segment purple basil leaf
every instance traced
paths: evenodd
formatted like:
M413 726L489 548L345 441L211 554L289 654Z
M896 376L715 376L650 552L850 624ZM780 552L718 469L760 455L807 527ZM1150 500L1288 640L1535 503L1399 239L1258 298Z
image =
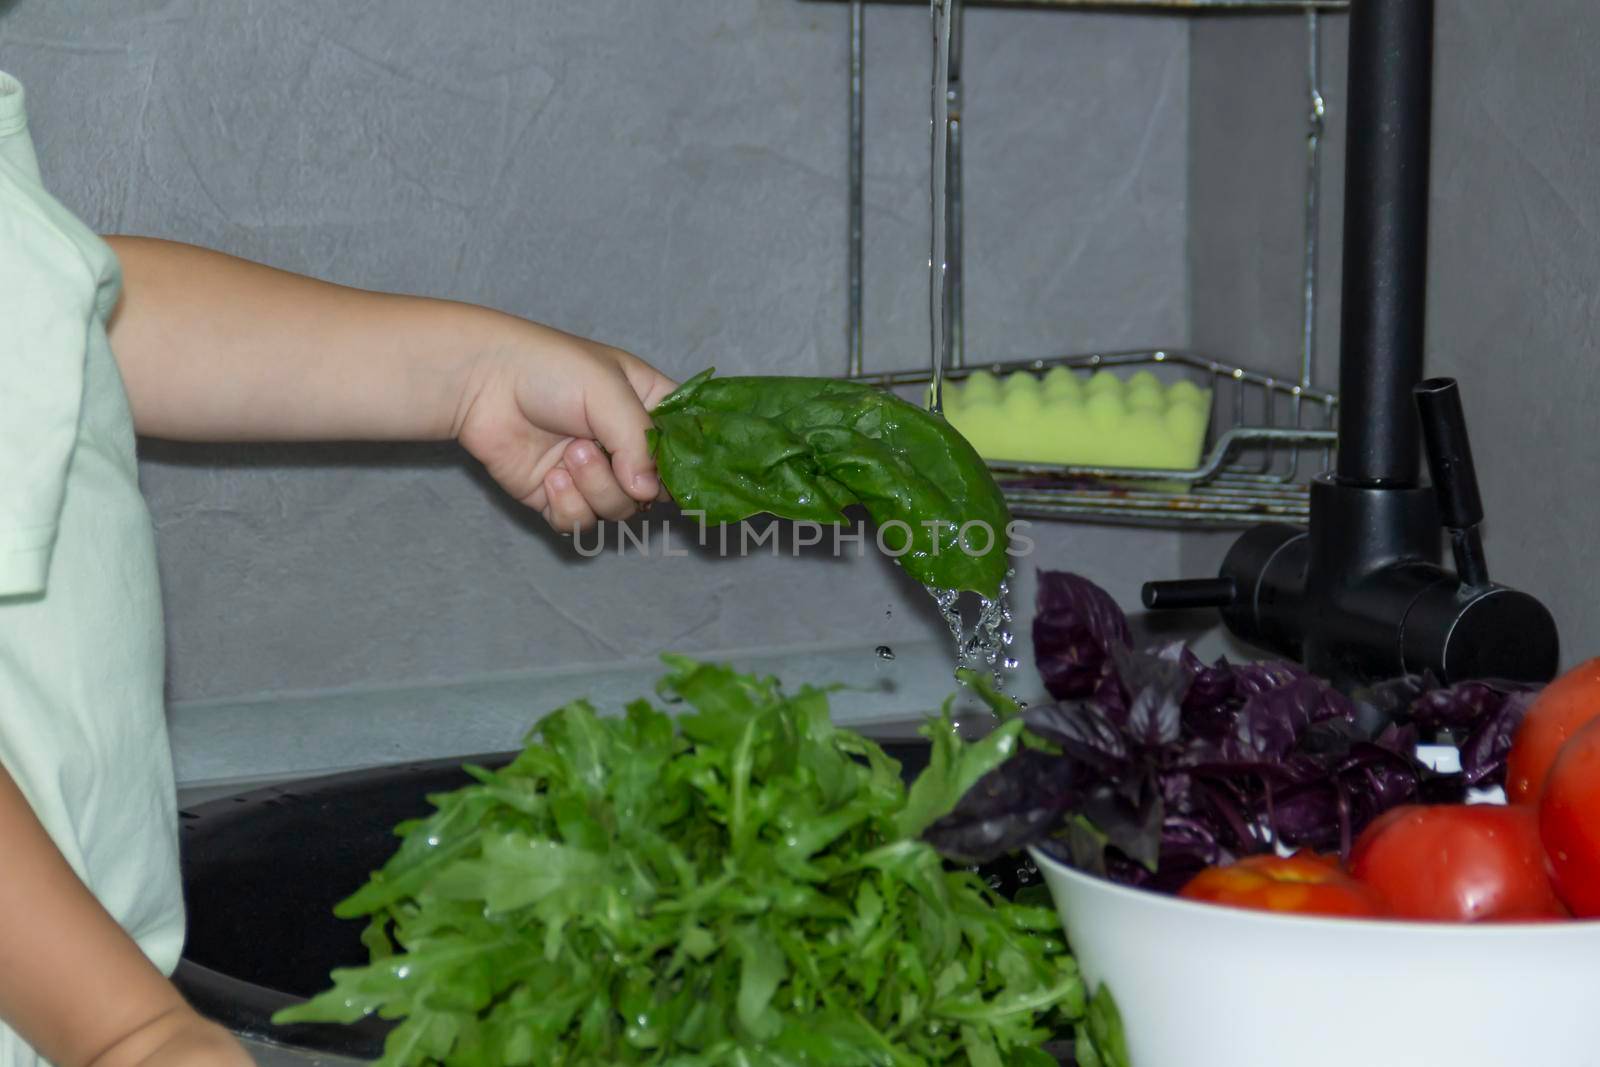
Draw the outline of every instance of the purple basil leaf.
M1190 673L1179 660L1117 648L1113 653L1113 660L1124 689L1130 697L1125 730L1134 743L1150 748L1173 744L1180 736L1182 702L1190 684Z
M1103 876L1107 876L1107 836L1080 815L1074 815L1068 819L1067 825L1061 831L1042 842L1041 847L1049 855L1087 873Z
M1102 860L1102 875L1111 881L1126 886L1158 890L1157 881L1159 872L1155 872L1114 850L1106 850ZM1167 891L1163 887L1157 891Z
M1073 761L1025 747L1014 756L982 777L960 800L954 810L931 825L922 837L947 857L963 862L985 863L1032 843L1042 832L1059 821L1063 813L1078 800L1077 781L1081 776Z
M1185 728L1195 736L1211 740L1219 740L1228 734L1232 726L1234 714L1240 703L1233 667L1223 658L1219 658L1212 666L1202 666L1195 658L1189 688L1184 698L1182 710Z
M1105 591L1081 576L1065 572L1040 570L1038 577L1037 611L1032 625L1036 663L1048 691L1058 699L1075 699L1089 696L1096 689L1112 648L1131 646L1132 636L1124 613Z
M1196 781L1192 794L1197 806L1195 817L1209 827L1218 841L1237 853L1246 854L1260 851L1264 844L1257 831L1264 823L1241 790L1221 779L1204 779Z
M1375 817L1393 807L1418 799L1425 769L1401 747L1400 734L1390 730L1377 742L1357 742L1327 775L1307 779L1274 795L1272 820L1275 831L1286 845L1347 853L1352 841Z
M1024 711L1024 723L1033 734L1060 747L1070 756L1093 766L1103 774L1112 774L1125 765L1129 757L1128 747L1121 728L1100 705L1085 701L1068 701L1056 703L1032 705Z
M1211 864L1207 861L1205 852L1193 851L1180 846L1168 851L1164 845L1160 867L1154 871L1127 857L1114 848L1106 850L1103 861L1104 867L1103 876L1116 883L1166 894L1175 894L1197 874ZM1218 862L1230 862L1227 858Z
M1493 712L1485 717L1460 745L1462 774L1465 786L1484 787L1504 784L1507 758L1511 750L1513 738L1529 707L1537 695L1537 690L1531 688L1507 696Z
M1339 839L1338 795L1329 779L1292 787L1273 797L1268 824L1276 839L1291 848L1309 848L1322 852L1337 846Z
M1108 876L1114 881L1160 893L1176 894L1200 871L1215 864L1231 862L1232 856L1224 850L1214 854L1219 858L1212 859L1213 852L1203 849L1193 849L1183 845L1170 845L1163 842L1160 865L1155 872L1114 852L1107 858Z
M1106 787L1114 795L1119 797L1132 807L1138 807L1143 804L1146 794L1147 781L1152 780L1154 776L1153 770L1146 763L1139 774L1125 774L1121 781L1109 783Z
M1352 747L1349 759L1341 772L1343 778L1350 786L1357 802L1367 819L1413 798L1424 775L1430 773L1411 756L1414 746L1399 752L1374 744L1363 743Z
M1062 827L1032 843L1033 846L1051 858L1066 865L1089 871L1088 867L1080 865L1077 857L1070 846L1068 830ZM1100 869L1103 871L1103 862Z
M1090 790L1080 809L1084 817L1106 837L1108 843L1130 858L1153 872L1159 865L1164 808L1158 789L1145 789L1137 802L1132 803L1117 790L1101 786Z
M1109 656L1104 665L1103 672L1088 699L1104 711L1108 719L1120 728L1126 727L1129 708L1129 698L1115 669L1113 661Z
M1248 699L1237 715L1233 734L1222 742L1221 749L1226 757L1241 762L1261 760L1280 761L1289 754L1305 731L1316 724L1338 720L1354 721L1355 709L1349 700L1324 683L1309 676L1302 676L1276 688L1257 692Z
M1298 665L1282 661L1264 661L1235 666L1232 671L1234 685L1239 695L1246 698L1280 688L1293 682L1312 676Z
M1430 734L1439 730L1450 730L1459 737L1467 735L1498 714L1508 699L1514 695L1536 692L1539 687L1522 683L1491 680L1476 680L1456 684L1420 694L1410 705L1409 716L1419 729Z
M1417 694L1409 706L1409 718L1420 728L1427 731L1442 729L1458 730L1472 727L1496 710L1504 701L1507 694L1487 684L1475 680Z
M1302 733L1297 748L1296 756L1314 757L1337 756L1347 752L1352 745L1365 739L1364 733L1354 721L1344 718L1335 718L1313 724ZM1327 766L1327 761L1323 761L1318 768ZM1293 762L1294 757L1285 763Z
M1164 821L1162 832L1163 862L1177 853L1195 856L1203 865L1213 865L1230 862L1237 857L1222 845L1213 829L1202 820L1170 815Z
M1352 694L1353 701L1369 713L1362 717L1367 721L1388 722L1407 717L1411 708L1419 699L1438 689L1438 681L1431 673L1425 672L1420 675L1406 675L1367 686Z
M1390 724L1377 737L1366 743L1369 747L1374 747L1394 755L1410 760L1413 756L1419 740L1415 725ZM1361 743L1351 745L1352 752L1359 747Z
M1190 796L1193 786L1193 776L1185 770L1168 769L1160 773L1158 779L1161 796L1171 818L1174 811L1186 812L1191 806Z

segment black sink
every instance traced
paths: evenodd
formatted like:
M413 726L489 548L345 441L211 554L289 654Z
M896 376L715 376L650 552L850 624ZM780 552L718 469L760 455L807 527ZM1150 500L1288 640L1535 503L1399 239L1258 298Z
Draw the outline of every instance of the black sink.
M332 907L364 883L397 849L396 824L428 813L427 795L453 790L471 782L461 764L504 765L513 752L391 766L325 777L258 790L190 807L181 816L182 879L189 913L185 951L173 978L198 1011L242 1034L315 1051L375 1059L392 1024L372 1017L352 1026L316 1025L275 1026L270 1020L275 1011L302 1001L327 988L332 968L364 964L369 957L359 938L365 922L336 919Z
M379 768L268 788L195 806L181 813L183 878L189 911L189 938L174 980L199 1011L241 1034L308 1050L367 1059L378 1057L390 1023L372 1017L354 1026L307 1025L273 1026L271 1014L326 989L332 968L364 964L369 956L358 938L365 923L336 919L331 909L385 863L398 845L391 829L402 821L428 814L427 795L453 790L472 780L460 769L463 762L493 767L509 762L512 752ZM883 746L911 778L927 764L926 742L884 742ZM988 872L997 889L1005 893L1031 877L1014 860Z

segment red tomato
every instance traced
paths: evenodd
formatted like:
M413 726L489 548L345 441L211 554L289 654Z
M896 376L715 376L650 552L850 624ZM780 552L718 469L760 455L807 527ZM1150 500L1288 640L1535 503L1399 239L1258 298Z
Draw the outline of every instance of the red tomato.
M1583 918L1600 918L1600 721L1590 723L1565 744L1549 775L1539 808L1541 837L1550 862L1555 890L1576 916Z
M1537 695L1516 733L1507 763L1506 797L1513 803L1537 803L1543 784L1564 743L1590 721L1600 715L1600 659L1595 657L1554 680Z
M1179 895L1187 899L1250 909L1326 916L1371 917L1383 914L1384 904L1376 892L1345 875L1335 859L1303 852L1287 858L1271 855L1249 856L1231 865L1206 868L1186 884Z
M1379 891L1395 918L1469 922L1500 922L1563 918L1566 914L1554 892L1540 839L1536 812L1528 806L1465 805L1411 806L1397 807L1374 821L1359 838L1351 852L1350 871L1359 880Z

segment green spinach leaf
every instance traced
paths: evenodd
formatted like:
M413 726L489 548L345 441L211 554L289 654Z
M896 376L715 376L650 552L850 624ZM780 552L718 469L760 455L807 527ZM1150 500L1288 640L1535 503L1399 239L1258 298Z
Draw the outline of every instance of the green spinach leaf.
M849 505L862 505L877 526L879 542L911 576L926 585L995 596L1006 574L1009 514L1005 500L979 454L943 418L881 390L857 383L824 378L784 377L713 377L710 369L690 379L653 409L652 446L663 482L683 510L702 513L707 524L734 523L765 512L786 519L834 524Z

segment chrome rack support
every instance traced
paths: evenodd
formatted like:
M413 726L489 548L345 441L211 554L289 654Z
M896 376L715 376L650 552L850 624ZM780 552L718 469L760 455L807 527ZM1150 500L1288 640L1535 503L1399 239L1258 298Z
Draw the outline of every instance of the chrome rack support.
M864 151L864 0L850 0L850 48L849 193L848 334L849 373L855 375L863 372L863 219L864 197L863 163Z
M965 366L963 331L962 160L961 148L962 106L961 78L963 43L963 0L949 0L951 7L951 31L949 51L947 103L946 230L948 293L946 326L952 367L959 368Z

